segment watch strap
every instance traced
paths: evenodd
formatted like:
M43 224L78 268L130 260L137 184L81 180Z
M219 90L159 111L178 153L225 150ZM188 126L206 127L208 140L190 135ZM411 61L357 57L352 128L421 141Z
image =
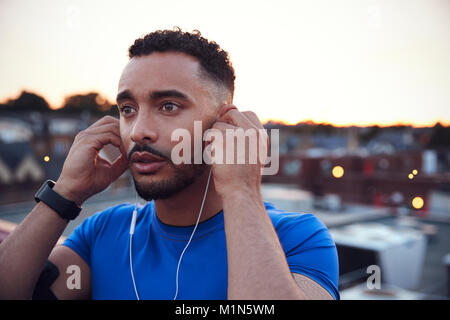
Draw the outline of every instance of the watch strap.
M42 201L56 212L63 218L68 220L72 220L76 218L79 214L82 208L81 208L74 202L63 197L53 190L55 182L47 179L35 195L36 202Z

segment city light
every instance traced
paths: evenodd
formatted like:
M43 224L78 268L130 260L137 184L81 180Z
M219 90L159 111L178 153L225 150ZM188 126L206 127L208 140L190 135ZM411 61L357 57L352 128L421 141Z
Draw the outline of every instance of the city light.
M424 204L424 200L419 196L418 196L414 198L413 198L412 202L412 206L416 209L420 209L422 208Z
M418 170L414 169L412 172L413 175L417 175L418 174Z
M44 156L44 160L45 162L49 162L50 161L50 157L48 156Z
M342 166L335 166L334 168L333 166L332 173L333 177L337 178L341 178L344 174L344 170Z
M413 179L414 176L411 172L408 176L409 179Z

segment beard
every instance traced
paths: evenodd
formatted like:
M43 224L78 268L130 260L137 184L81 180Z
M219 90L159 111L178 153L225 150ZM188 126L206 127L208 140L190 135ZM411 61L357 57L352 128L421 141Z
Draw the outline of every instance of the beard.
M140 197L147 201L170 198L195 182L197 178L201 176L206 169L207 165L205 164L187 164L175 165L169 161L168 163L173 170L173 177L159 181L143 182L138 182L133 174L132 175L136 190L136 191Z
M172 173L171 177L156 181L152 181L152 176L155 174L141 175L143 176L138 182L132 171L131 172L137 194L142 198L147 201L162 199L167 199L178 193L195 182L205 171L209 165L203 161L199 164L194 163L194 154L189 164L184 163L176 165L172 161L170 157L170 153L154 149L151 145L146 144L142 145L135 144L128 155L128 159L131 159L132 154L135 152L148 152L166 160L167 165L171 168ZM203 141L202 150L206 147ZM146 179L147 176L150 179Z

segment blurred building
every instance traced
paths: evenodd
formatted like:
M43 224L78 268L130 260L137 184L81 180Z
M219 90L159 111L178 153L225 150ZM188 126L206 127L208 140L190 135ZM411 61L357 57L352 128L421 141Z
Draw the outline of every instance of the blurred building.
M439 190L450 184L450 173L438 171L437 153L431 150L400 152L389 154L347 154L340 156L322 149L311 149L306 152L299 154L286 154L280 156L280 169L278 174L274 176L264 176L262 181L267 182L296 184L302 188L311 192L319 198L328 195L336 195L341 202L370 204L377 206L385 206L413 208L411 202L416 197L421 197L424 201L424 205L420 208L425 214L429 208L432 191ZM342 176L335 176L332 171L339 167L342 171Z
M13 202L23 200L22 196L29 187L42 183L46 175L45 169L41 164L36 155L29 141L23 141L25 142L7 143L0 143L0 202Z
M29 112L25 114L2 113L0 120L0 204L24 201L32 201L34 194L46 179L57 180L63 167L65 160L76 135L98 119L85 112L78 114L68 114ZM111 162L118 156L119 151L115 147L107 146L99 153ZM112 189L117 185L129 185L130 179L125 175L113 184Z

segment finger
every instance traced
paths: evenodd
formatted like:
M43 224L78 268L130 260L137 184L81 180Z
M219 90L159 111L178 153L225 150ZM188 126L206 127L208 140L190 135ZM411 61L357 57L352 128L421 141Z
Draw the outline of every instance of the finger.
M220 118L226 113L230 110L232 109L236 109L237 111L237 107L235 105L231 104L225 104L221 106L218 112L217 118L219 119Z
M224 138L229 133L228 130L232 130L234 131L230 134L238 139L239 134L236 135L235 130L240 129L244 130L246 132L242 132L244 135L244 140L247 132L252 129L258 139L256 143L257 149L256 151L258 155L263 155L260 160L262 164L264 160L267 156L267 153L269 141L267 133L264 129L259 129L254 126L245 130L237 127L228 123L217 121L212 127L219 130L223 132ZM215 145L213 139L212 144ZM250 142L252 140L249 140L249 144Z
M231 129L235 130L239 128L231 124L222 121L218 121L213 124L212 128L219 130L224 131L227 129Z
M75 139L78 139L85 136L85 135L102 133L105 132L112 132L120 136L120 126L119 122L107 122L102 124L97 122L95 124L81 131L76 135ZM100 120L104 119L104 121L108 121L107 119L103 118Z
M109 132L116 134L119 138L120 136L120 125L117 123L107 123L109 124L104 124L100 126L96 127L90 128L85 129L84 131L89 134L100 134L104 133Z
M264 127L259 119L255 113L251 111L244 111L242 112L241 112L246 118L258 128L263 129Z
M80 139L80 143L86 144L87 145L91 147L97 151L99 151L105 146L109 144L111 144L118 148L121 148L122 141L121 140L116 134L109 132L105 132L107 133L85 135L84 139Z
M120 123L120 120L112 116L105 116L100 119L92 124L89 128L97 127L103 125L103 124L112 123Z
M258 130L259 134L260 142L261 144L265 139L267 146L270 142L269 137L266 130L265 129L258 117L254 112L250 111L243 111L242 113L255 125Z
M243 129L224 122L219 121L214 124L212 128L219 130L225 133L226 134L228 129L229 130L233 130L234 135L234 131L238 129ZM267 133L263 127L263 129L259 129L254 127L245 130L253 129L255 130L257 137L258 135L259 142L260 144L265 142L267 145L269 141ZM244 130L243 128L244 132L247 132Z
M257 129L257 127L246 117L240 112L236 109L230 109L229 111L225 113L222 117L217 120L220 121L228 123L244 129L253 128Z
M127 153L121 139L120 130L120 125L117 121L116 123L111 123L105 124L95 128L87 129L85 130L87 134L97 134L112 133L116 135L120 140L120 145L117 147L119 148L121 153L125 155L127 158Z
M114 181L122 175L128 168L128 160L126 155L122 153L111 165L111 182Z

